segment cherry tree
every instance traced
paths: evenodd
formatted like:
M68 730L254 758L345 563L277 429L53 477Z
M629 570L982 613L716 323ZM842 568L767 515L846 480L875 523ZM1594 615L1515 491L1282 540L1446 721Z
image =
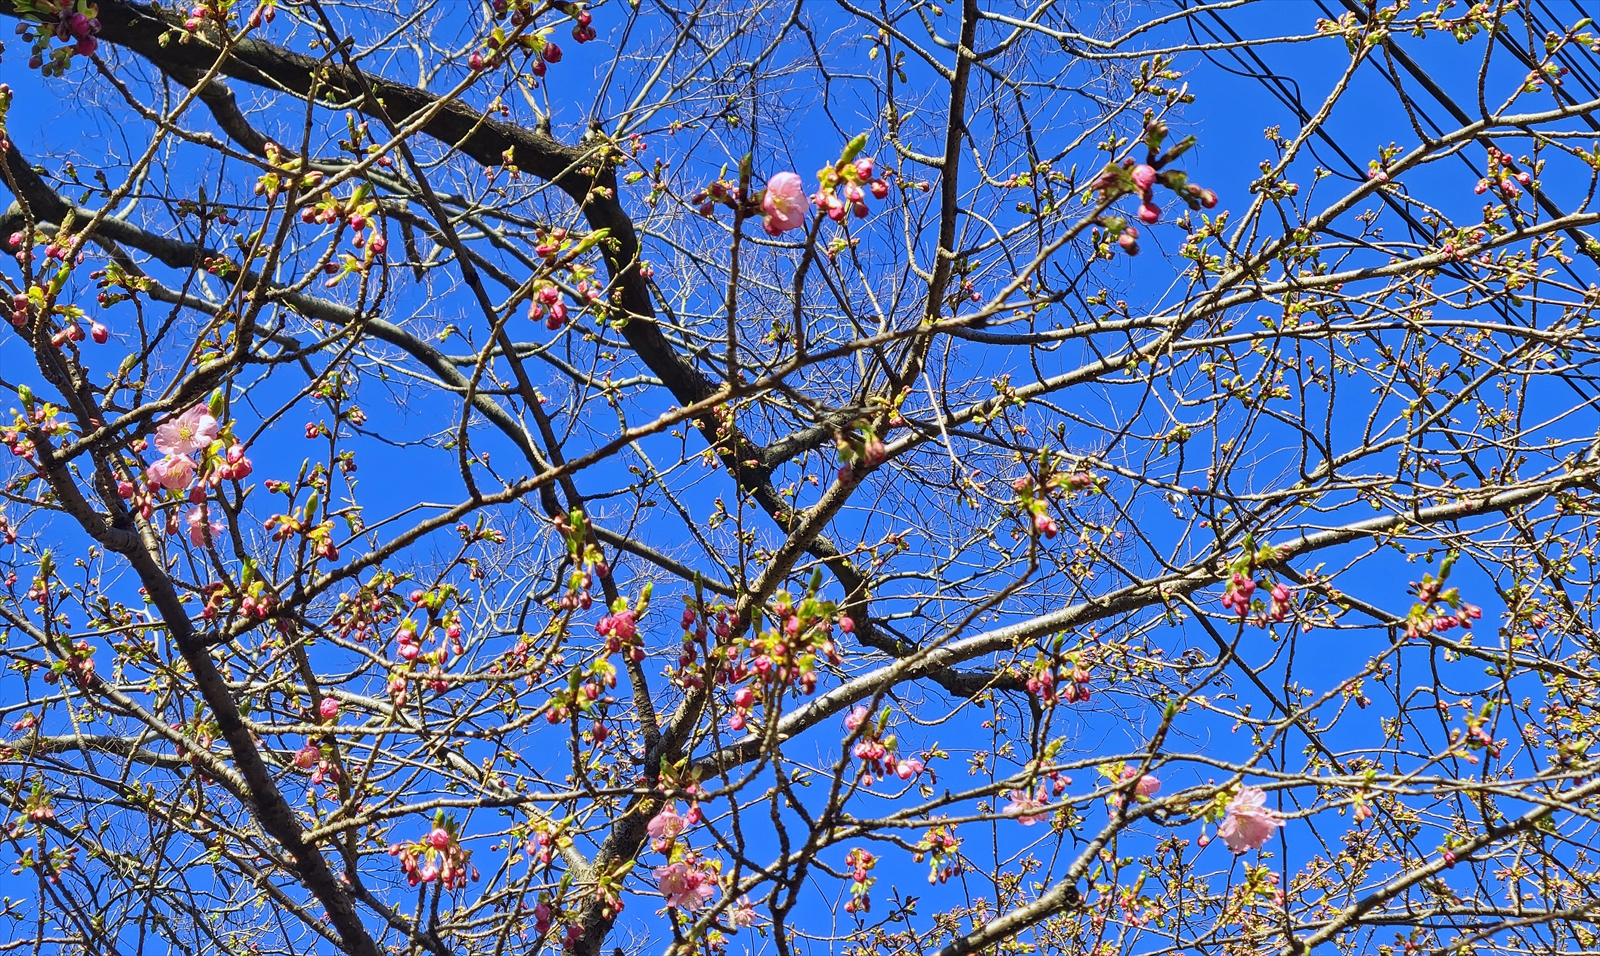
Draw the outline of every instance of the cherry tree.
M1596 345L1600 34L1558 2L1117 5L496 0L490 5L206 0L186 10L125 0L0 0L19 35L5 51L2 278L12 302L0 362L6 417L0 599L6 949L90 953L1059 954L1573 951L1594 948L1595 676Z

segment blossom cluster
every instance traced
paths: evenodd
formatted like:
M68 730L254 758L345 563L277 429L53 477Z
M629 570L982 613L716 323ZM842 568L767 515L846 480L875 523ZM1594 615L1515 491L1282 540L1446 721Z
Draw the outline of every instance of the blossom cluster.
M1108 204L1125 195L1136 195L1140 201L1136 215L1139 222L1150 226L1162 220L1162 209L1154 202L1154 190L1158 185L1172 192L1191 209L1214 208L1219 200L1215 192L1188 181L1186 173L1167 167L1194 145L1194 137L1188 137L1164 151L1162 149L1168 131L1164 121L1152 117L1147 119L1143 137L1147 155L1143 162L1128 157L1120 164L1109 164L1090 184L1090 189L1099 195L1101 202ZM1112 216L1101 222L1107 236L1116 235L1118 246L1129 255L1138 255L1139 229L1120 216Z
M125 479L118 483L118 493L148 518L154 513L155 503L162 497L186 500L193 506L182 519L191 543L197 547L212 543L222 530L222 524L211 517L207 503L209 491L225 480L241 480L253 473L253 465L242 444L232 438L207 404L201 403L167 420L157 427L154 443L163 456L145 467L143 487ZM176 534L179 529L177 514L173 512L168 516L167 533Z
M434 827L420 840L392 845L388 852L399 859L400 865L409 885L428 884L437 881L447 890L465 888L469 878L476 881L479 877L478 869L470 864L471 851L461 845L454 822L441 816L436 819Z
M716 892L717 876L712 866L694 854L686 854L684 858L655 868L653 873L667 907L693 912L703 908Z
M870 712L866 706L856 706L845 719L845 728L859 735L852 749L852 755L861 760L860 779L863 785L870 786L875 780L894 776L909 782L924 771L926 764L920 757L898 755L898 740L896 735L885 733L890 712L887 708L874 720L870 718Z
M14 0L15 12L26 18L17 25L17 33L33 47L28 63L29 68L40 70L45 75L63 75L73 55L89 57L98 50L98 36L102 28L97 4L85 0ZM65 45L52 50L49 45L53 39Z
M773 237L807 226L807 209L813 206L832 221L839 222L851 215L865 219L870 213L866 197L882 200L888 197L888 181L878 174L875 158L859 156L866 143L866 134L861 134L848 143L838 161L823 168L817 172L818 190L808 196L803 178L793 171L781 171L768 178L764 188L749 197L744 197L738 184L720 178L689 198L703 217L712 217L718 204L761 217L763 230Z

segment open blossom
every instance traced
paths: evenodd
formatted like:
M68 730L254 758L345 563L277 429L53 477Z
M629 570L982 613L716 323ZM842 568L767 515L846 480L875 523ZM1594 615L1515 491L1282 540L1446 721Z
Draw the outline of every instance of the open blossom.
M655 868L653 872L668 906L693 911L702 908L715 892L715 882L711 875L703 870L683 862L679 862Z
M1265 806L1266 794L1261 788L1244 787L1227 805L1225 818L1217 833L1235 854L1260 848L1284 822L1277 812Z
M195 473L195 466L192 460L184 456L170 454L150 464L146 470L146 476L151 483L170 490L182 490L188 486Z
M208 526L211 539L215 540L223 529L223 525L216 521L208 521L208 513L205 505L200 505L190 510L185 519L191 543L196 546L202 546L206 543Z
M676 810L675 806L668 804L647 823L648 834L653 839L658 850L665 849L685 828L685 820Z
M782 172L773 176L768 182L761 204L763 212L763 226L768 233L775 236L785 231L801 228L805 225L804 215L808 205L800 177L792 172Z
M865 706L856 706L845 719L845 725L847 729L853 731L859 728L863 722L867 719L869 712Z
M1011 792L1011 802L1001 811L1006 815L1015 818L1019 823L1028 826L1047 820L1051 812L1046 791L1042 786L1036 795L1032 795L1026 790L1015 790Z
M210 414L205 405L199 404L175 418L170 418L157 428L155 442L157 449L167 456L184 455L207 448L217 437L219 425L216 419Z
M899 760L895 766L896 775L902 780L910 780L922 772L926 768L923 760L914 757L912 758Z

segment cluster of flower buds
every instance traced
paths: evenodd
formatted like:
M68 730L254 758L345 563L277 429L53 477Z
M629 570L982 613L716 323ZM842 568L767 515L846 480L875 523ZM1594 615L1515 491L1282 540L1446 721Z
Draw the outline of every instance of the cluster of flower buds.
M19 23L15 31L33 46L28 68L41 70L45 75L62 75L73 56L90 56L98 50L98 36L102 28L97 5L86 0L20 0L14 4L16 14L37 18L37 23L27 19ZM50 50L51 39L61 42L64 46Z
M277 0L261 0L252 12L247 21L250 28L254 29L259 28L265 23L270 23L275 19L276 13Z
M1042 481L1031 474L1024 474L1013 480L1012 489L1017 495L1023 513L1028 514L1033 532L1045 538L1053 538L1059 531L1059 525L1049 510L1051 501L1061 494L1096 493L1103 491L1104 481L1091 472L1082 469L1064 470L1058 469L1053 458L1047 456L1042 463Z
M84 640L72 642L67 658L53 662L51 667L44 675L45 682L49 684L57 683L61 674L65 673L81 686L87 686L95 673L95 666L92 657L95 649ZM42 605L49 598L46 594L40 601Z
M365 251L369 259L385 255L387 244L385 238L378 231L373 217L378 210L378 202L373 198L371 185L363 182L344 200L326 198L314 206L306 206L300 210L301 221L307 224L333 224L342 222L352 230L351 243L354 248ZM373 232L369 239L366 231L370 228Z
M1172 192L1191 209L1214 208L1219 201L1215 192L1188 181L1186 172L1166 168L1195 144L1194 137L1187 137L1164 152L1161 148L1168 132L1164 121L1147 116L1143 138L1147 153L1145 161L1139 162L1130 157L1119 164L1109 164L1090 184L1090 188L1098 193L1102 202L1110 202L1131 193L1141 200L1136 215L1139 222L1152 226L1161 220L1163 210L1154 202L1154 189L1158 185ZM1103 222L1107 235L1116 235L1119 247L1129 255L1138 255L1139 230L1121 217L1110 217Z
M1244 572L1235 571L1229 579L1221 600L1223 606L1237 613L1241 618L1249 614L1252 607L1252 599L1257 590L1266 585ZM1265 608L1259 608L1254 623L1263 626L1268 622L1281 623L1286 620L1292 605L1292 592L1285 583L1279 581L1272 584L1268 592L1269 600Z
M690 196L690 203L697 206L698 214L709 219L715 215L716 206L721 205L736 209L740 201L740 191L736 183L725 179L719 179L711 183L704 189ZM799 177L792 173L786 174L779 173L773 180L785 175L792 176L798 184ZM769 193L772 188L769 182Z
M1482 195L1492 187L1496 188L1509 200L1521 195L1521 187L1530 185L1533 181L1532 175L1526 170L1520 169L1511 154L1492 146L1487 149L1488 168L1487 175L1478 181L1474 188L1475 194Z
M43 783L36 780L23 807L23 812L9 831L11 836L16 837L23 833L27 824L38 825L55 818L51 796L44 788Z
M1486 750L1491 757L1498 759L1501 754L1501 745L1494 738L1489 729L1493 719L1494 711L1494 702L1487 702L1476 712L1471 711L1470 702L1462 700L1459 705L1467 711L1467 725L1465 730L1451 730L1450 739L1453 746L1464 743L1470 751ZM1451 705L1441 700L1437 705L1441 715L1448 718ZM1462 758L1473 764L1480 762L1476 756L1469 753Z
M1024 475L1014 480L1012 487L1021 500L1025 511L1031 516L1031 526L1036 533L1046 538L1053 538L1059 531L1059 524L1048 511L1049 501L1048 496L1036 493L1036 485L1032 476Z
M523 848L526 853L537 861L540 866L548 866L553 863L561 848L571 845L572 840L563 823L542 818L536 818L533 825L533 834L526 842Z
M304 171L302 159L287 154L278 144L268 141L263 147L270 171L258 178L254 191L258 195L272 201L292 187L299 190L310 190L321 184L323 173L317 170ZM329 198L323 205L302 209L300 214L302 222L333 222L339 218L338 202ZM331 218L327 215L327 210L332 210Z
M1224 607L1237 612L1241 618L1249 612L1254 594L1260 585L1252 576L1241 571L1235 571L1228 581L1221 602Z
M1482 618L1482 609L1463 600L1457 587L1443 587L1453 562L1453 556L1446 558L1438 578L1426 573L1421 582L1412 582L1409 589L1417 598L1406 620L1406 637L1411 638L1432 634L1441 634L1458 627L1470 630L1474 621Z
M36 452L33 441L19 429L8 429L0 433L0 440L4 442L14 456L25 459L32 459Z
M831 635L836 612L833 604L809 596L795 604L786 592L779 592L770 610L775 625L761 630L747 641L751 668L763 684L798 687L805 694L813 693L817 682L816 662L819 657L837 665L843 660Z
M831 219L838 223L851 213L858 218L865 218L869 212L865 197L870 193L874 199L882 200L888 196L888 182L883 178L876 175L875 159L859 157L867 142L866 134L860 134L848 143L838 162L817 172L820 188L811 201Z
M230 15L230 3L214 3L203 0L191 7L188 15L183 24L184 29L192 33L197 32L208 23L214 22L220 27L225 28Z
M1092 676L1089 670L1077 663L1076 658L1062 659L1058 655L1041 653L1036 659L1025 682L1026 689L1038 698L1042 705L1051 706L1060 703L1071 704L1091 700L1090 682Z
M316 744L309 741L296 753L294 763L297 768L310 773L311 784L319 786L326 784L331 785L337 784L340 779L340 772L337 764Z
M396 856L410 886L439 882L446 891L464 888L470 878L476 881L479 877L477 869L470 864L470 852L461 845L455 825L441 814L428 834L418 841L392 845L389 850L390 856Z
M896 735L886 733L890 712L886 707L875 720L871 718L868 708L863 705L853 709L845 719L845 727L853 733L860 732L851 754L862 762L859 779L864 786L871 786L876 779L888 779L890 775L909 782L924 771L925 763L921 758L897 756L898 742Z
M868 892L877 879L868 875L878 861L874 854L863 848L852 848L846 858L846 865L850 870L850 887L851 899L844 904L845 912L855 914L870 912L871 900Z
M593 18L586 3L567 3L557 2L553 5L572 18L574 23L571 33L574 40L580 44L592 41L597 38L597 33L593 26Z
M835 436L835 443L841 462L837 472L837 478L840 483L848 483L858 476L882 464L888 457L887 445L871 426L862 426L860 435L842 433Z
M605 305L605 283L596 275L594 265L580 261L580 257L603 237L600 232L579 236L561 228L539 232L535 252L553 271L566 273L566 281L570 284L573 307L603 312ZM570 312L562 287L552 278L542 278L537 282L529 298L528 317L535 321L543 320L550 331L560 331L567 323Z
M1484 616L1482 607L1462 601L1457 588L1449 588L1444 592L1429 596L1429 584L1425 583L1421 585L1413 585L1418 591L1418 604L1425 607L1437 601L1443 601L1451 610L1437 612L1425 611L1406 621L1406 637L1413 638L1423 635L1439 635L1455 628L1472 629L1472 622Z
M250 580L237 600L239 613L256 620L263 620L270 616L278 600L261 580ZM236 593L220 581L205 588L206 600L200 615L204 620L213 620L225 609ZM135 494L135 504L140 499Z
M471 53L468 58L469 68L476 73L502 65L513 49L522 49L534 55L533 63L528 68L533 77L543 77L546 73L548 64L558 64L564 55L561 48L542 34L532 33L512 37L504 27L496 26L484 40L484 48ZM517 17L526 16L519 10L511 15Z
M34 242L41 242L45 245L44 254L46 259L65 263L69 251L67 246L58 241L38 236L34 236ZM24 246L28 244L28 234L20 231L11 234L8 239L9 245L19 260L25 257ZM83 260L81 252L77 260L80 264Z
M596 624L596 632L606 639L605 647L607 655L623 653L630 662L641 662L645 655L644 649L638 633L636 612L627 606L625 601L620 598L617 606Z
M0 432L0 438L10 449L14 456L31 461L36 454L35 442L29 435L30 429L46 438L62 438L72 433L72 427L61 416L62 408L52 403L38 401L29 386L22 385L17 388L18 397L24 402L24 412L13 411L14 418L11 426Z
M567 686L559 687L552 691L544 713L547 723L556 724L572 720L575 715L584 714L603 709L615 700L606 694L607 690L616 688L617 668L606 659L598 659L591 662L586 673L575 669ZM607 733L602 730L602 739Z
M419 636L416 623L408 616L401 623L396 633L396 657L406 665L422 664L438 670L448 663L453 647L459 651L460 643L458 638L450 638L429 649L423 647L440 631L430 627L426 629L427 639ZM433 689L443 691L444 685L437 676L431 681L437 685Z
M532 320L544 319L547 329L558 332L565 324L568 313L567 307L557 286L552 283L545 285L530 299L528 317Z
M330 561L337 561L340 553L336 543L333 539L334 525L331 520L316 522L312 516L315 507L307 507L303 515L291 514L275 514L264 520L264 530L271 532L272 540L280 542L288 540L295 535L303 535L311 545L315 554Z
M1256 579L1261 567L1287 556L1286 550L1265 546L1255 549L1252 537L1247 536L1240 555L1223 569L1226 575L1224 592L1220 600L1223 607L1235 613L1242 619L1255 612L1252 620L1255 625L1264 627L1271 623L1280 623L1286 620L1293 605L1292 590L1280 580L1271 584ZM1262 588L1269 588L1267 602L1255 600L1256 592Z
M597 575L588 571L579 570L573 572L569 579L569 583L558 602L558 606L564 610L568 609L589 610L593 603L592 589Z
M920 863L927 859L930 864L928 882L932 885L948 881L961 873L960 848L961 842L951 826L943 825L931 828L926 833L924 839L917 844L917 850L913 855L914 862Z
M705 686L706 676L703 670L695 666L703 656L709 661L713 653L709 636L713 634L720 640L731 635L731 621L728 608L720 603L706 609L706 616L699 614L694 606L686 607L680 620L683 631L681 647L676 669L669 669L669 678L686 688L697 689ZM754 702L754 694L736 695L736 700L743 699L742 712L747 715Z
M535 927L536 934L542 938L548 934L553 927L555 913L546 895L542 893L534 909Z
M563 536L574 570L569 577L567 587L556 604L558 610L589 610L594 602L592 590L597 579L609 577L609 567L600 548L592 541L586 517L580 509L573 509L568 515L555 515L552 522L554 529Z

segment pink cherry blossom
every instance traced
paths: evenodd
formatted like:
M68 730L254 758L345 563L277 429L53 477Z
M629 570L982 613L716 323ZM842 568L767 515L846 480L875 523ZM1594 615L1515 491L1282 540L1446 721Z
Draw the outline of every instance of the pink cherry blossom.
M209 412L204 404L200 404L186 411L176 418L170 418L156 429L155 445L165 455L184 455L207 448L217 438L219 423Z
M190 510L185 518L191 543L196 546L203 546L207 539L207 528L213 542L223 529L221 522L208 521L208 513L205 505L200 505Z
M1045 791L1042 787L1036 797L1025 790L1011 790L1011 802L1001 811L1006 815L1012 817L1025 826L1030 826L1049 819L1051 812Z
M195 465L190 458L179 455L169 455L152 463L146 470L146 476L152 484L171 490L181 490L188 486L195 473Z
M332 697L324 697L321 701L319 707L319 713L323 719L332 719L337 716L340 706L338 700Z
M809 202L803 191L801 178L793 172L780 172L769 179L761 205L763 212L763 225L768 234L775 236L785 231L801 228L806 224L804 214Z
M309 770L316 766L321 758L321 751L315 744L307 743L295 754L295 765L301 770Z
M674 805L669 804L663 807L647 824L648 835L656 842L658 848L664 848L680 834L685 827L685 819L678 814Z
M895 768L897 776L902 780L910 780L922 772L925 767L924 762L918 758L912 758L898 761Z
M1146 191L1152 188L1157 176L1156 170L1148 165L1142 164L1132 168L1131 177L1136 187L1141 191Z
M1225 818L1217 833L1235 854L1260 848L1284 822L1277 812L1264 806L1267 794L1259 788L1245 786L1227 805Z
M1161 781L1153 775L1146 774L1140 777L1135 789L1137 796L1147 798L1152 797L1161 790Z
M715 891L714 879L706 872L682 861L653 869L653 873L668 906L680 908L693 912L703 907Z
M856 706L845 719L845 725L847 729L853 731L859 728L863 722L867 719L869 712L865 706Z

